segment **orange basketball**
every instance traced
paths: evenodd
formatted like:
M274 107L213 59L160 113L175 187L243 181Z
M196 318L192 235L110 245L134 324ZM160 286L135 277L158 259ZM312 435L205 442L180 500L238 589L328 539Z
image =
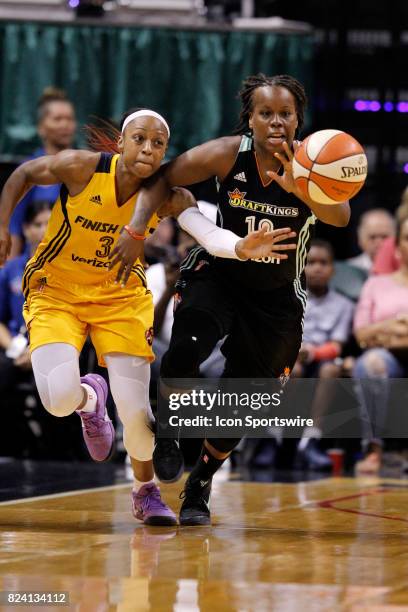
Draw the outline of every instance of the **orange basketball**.
M342 131L331 129L318 131L308 136L302 143L294 155L293 166L293 175L298 186L304 195L321 204L335 204L351 199L360 191L367 177L367 159L363 147L350 135Z

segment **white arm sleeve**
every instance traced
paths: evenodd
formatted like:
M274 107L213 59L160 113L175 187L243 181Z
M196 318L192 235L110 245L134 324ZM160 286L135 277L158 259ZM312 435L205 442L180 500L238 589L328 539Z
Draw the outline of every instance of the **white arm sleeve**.
M180 214L177 218L179 225L188 233L192 236L212 255L225 258L240 259L236 253L235 246L241 238L229 230L222 229L202 214L197 207L189 207Z

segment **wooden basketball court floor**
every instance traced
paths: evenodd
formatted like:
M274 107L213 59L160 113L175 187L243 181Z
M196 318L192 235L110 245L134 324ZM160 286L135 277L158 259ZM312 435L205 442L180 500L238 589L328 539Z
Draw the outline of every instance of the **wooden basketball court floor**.
M0 503L0 591L69 591L70 608L46 606L27 607L3 606L2 610L76 610L81 612L130 611L222 612L227 611L323 611L382 612L408 610L408 481L387 479L329 478L317 481L292 484L216 481L212 498L213 525L209 527L159 528L145 527L133 519L130 510L130 484ZM179 507L180 483L161 488L174 510Z

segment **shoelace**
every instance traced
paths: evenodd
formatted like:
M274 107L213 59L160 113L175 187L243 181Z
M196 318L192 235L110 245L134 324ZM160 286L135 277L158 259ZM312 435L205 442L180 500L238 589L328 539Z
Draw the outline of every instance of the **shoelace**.
M179 496L179 499L184 500L188 497L193 503L201 504L207 509L208 509L207 505L208 501L204 496L204 489L197 489L194 487L190 487L188 486L183 489Z
M81 415L81 416L85 431L89 437L93 437L99 434L99 429L101 418L97 415L93 413L85 413Z
M167 507L161 499L159 490L155 489L149 489L147 495L142 496L136 495L136 499L140 504L142 511L153 510L161 510Z
M179 447L176 445L174 440L172 439L163 438L160 441L161 450L166 454L166 458L169 456L178 456L179 454Z

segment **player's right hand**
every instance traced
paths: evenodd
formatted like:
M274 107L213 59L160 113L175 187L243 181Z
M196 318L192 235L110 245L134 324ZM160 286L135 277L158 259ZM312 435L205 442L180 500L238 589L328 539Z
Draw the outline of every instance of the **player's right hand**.
M238 241L235 248L237 254L240 259L257 259L269 256L275 259L287 259L288 255L283 252L286 251L295 250L297 246L296 243L278 244L288 239L295 238L297 234L288 227L276 229L268 232L265 226L259 230L251 232L244 238Z
M7 227L0 224L0 266L3 266L6 261L11 249L11 238Z
M109 270L111 270L117 265L119 265L118 271L116 277L116 282L122 284L120 285L125 286L129 278L133 266L138 258L143 262L144 246L143 241L135 240L124 230L119 237L115 247L109 257Z

